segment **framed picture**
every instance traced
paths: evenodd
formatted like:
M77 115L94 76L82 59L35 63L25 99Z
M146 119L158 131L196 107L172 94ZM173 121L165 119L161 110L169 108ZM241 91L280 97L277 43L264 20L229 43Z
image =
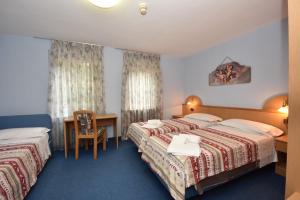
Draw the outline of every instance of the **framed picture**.
M237 84L250 83L251 81L251 67L243 65L240 65L238 62L232 61L231 62L225 63L220 64L214 71L209 74L209 86L215 86L228 85ZM224 60L226 60L227 56Z

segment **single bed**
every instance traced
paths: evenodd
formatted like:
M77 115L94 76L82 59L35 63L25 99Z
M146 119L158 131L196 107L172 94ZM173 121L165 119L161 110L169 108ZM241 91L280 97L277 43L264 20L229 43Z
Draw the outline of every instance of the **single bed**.
M41 115L31 115L9 116L1 116L0 119L0 199L9 200L21 200L25 198L32 186L36 183L38 174L41 172L51 154L50 146L51 142L50 131L52 127L51 124L51 119L49 115L43 114Z
M185 190L193 185L198 191L201 194L205 188L225 182L235 177L257 168L262 167L270 163L277 161L277 157L274 145L274 137L267 134L259 134L221 125L215 125L208 128L183 131L181 133L197 135L201 137L201 154L199 157L177 156L167 153L167 148L171 141L173 136L180 133L170 133L152 135L148 138L147 143L143 143L140 147L142 154L142 159L148 163L153 171L157 174L169 190L172 197L181 200L185 198Z
M147 122L132 123L129 127L127 133L127 137L129 137L138 147L142 144L140 143L147 141L147 137L148 138L153 135L157 134L161 134L173 132L178 132L186 130L191 130L208 127L209 126L216 123L217 121L221 121L222 119L216 116L211 115L203 113L196 113L198 114L193 114L182 118L165 120L161 120L162 124L164 125L158 128L147 128L143 127L146 123Z

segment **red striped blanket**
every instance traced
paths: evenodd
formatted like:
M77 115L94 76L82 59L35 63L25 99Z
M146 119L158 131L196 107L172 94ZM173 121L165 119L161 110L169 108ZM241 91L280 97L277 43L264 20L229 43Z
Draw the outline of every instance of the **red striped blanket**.
M171 141L173 136L179 133L156 134L149 138L147 142L140 146L142 153L142 159L149 163L151 167L165 182L168 186L171 194L175 199L184 199L185 189L190 186L195 184L208 177L237 168L250 163L256 162L258 158L258 146L256 142L247 138L217 130L208 128L206 129L202 129L186 131L180 133L200 135L201 139L200 148L201 146L201 155L198 157L176 156L167 153L167 148Z
M30 189L32 185L36 182L38 174L40 173L46 161L42 161L40 152L35 144L18 144L16 145L12 145L0 146L0 199L7 200L22 200L26 196Z
M145 141L148 137L159 134L163 134L173 132L178 132L186 130L192 130L202 128L207 126L211 123L207 122L198 120L194 120L186 118L180 118L178 119L162 120L163 125L159 128L147 128L141 127L146 124L146 122L132 123L129 127L127 134L128 138L129 137L139 146L144 139Z

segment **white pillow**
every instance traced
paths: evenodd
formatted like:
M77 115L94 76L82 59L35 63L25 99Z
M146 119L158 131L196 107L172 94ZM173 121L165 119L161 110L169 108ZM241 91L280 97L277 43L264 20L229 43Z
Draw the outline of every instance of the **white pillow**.
M4 129L0 130L0 140L3 139L11 139L26 138L39 137L43 136L49 132L50 130L50 129L43 127L32 127L28 128L18 128Z
M222 121L222 117L221 119L220 117L209 114L203 113L194 113L190 114L183 117L191 119L196 119L198 120L211 122Z
M283 134L284 132L278 128L274 127L274 126L259 122L252 121L248 120L238 119L228 119L230 120L225 120L219 123L220 124L227 126L228 126L241 129L241 130L252 131L260 133L266 133L271 135L275 137L277 137Z

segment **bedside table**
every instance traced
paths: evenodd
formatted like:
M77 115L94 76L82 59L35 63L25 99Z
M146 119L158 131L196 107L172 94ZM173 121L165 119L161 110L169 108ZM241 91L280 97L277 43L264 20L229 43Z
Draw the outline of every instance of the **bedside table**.
M180 114L178 115L172 115L172 119L176 119L181 118L185 115Z
M286 170L287 152L287 148L288 136L286 133L285 135L275 138L275 148L277 152L278 158L278 162L276 164L275 170L276 174L278 174L282 176L285 176L286 174Z

